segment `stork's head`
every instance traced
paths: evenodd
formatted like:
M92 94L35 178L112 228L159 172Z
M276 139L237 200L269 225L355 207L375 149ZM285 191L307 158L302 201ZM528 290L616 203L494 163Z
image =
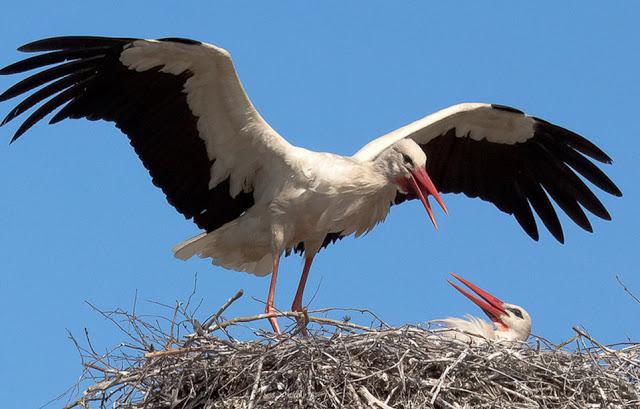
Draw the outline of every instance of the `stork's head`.
M452 273L452 275L478 295L479 297L474 296L453 282L449 281L450 284L481 308L485 313L493 322L496 327L496 338L503 340L514 341L526 341L531 333L531 317L523 308L513 304L505 303L497 298L457 275Z
M422 202L431 220L437 229L437 225L431 207L428 200L428 195L432 195L447 214L447 210L436 188L430 178L426 170L427 158L424 152L417 143L410 139L406 138L397 142L384 152L377 160L378 164L383 170L389 180L396 185L399 192L408 196L409 199L417 198Z

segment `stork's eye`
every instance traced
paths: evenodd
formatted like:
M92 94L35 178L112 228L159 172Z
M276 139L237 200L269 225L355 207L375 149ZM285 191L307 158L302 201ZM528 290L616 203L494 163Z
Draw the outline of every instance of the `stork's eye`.
M409 165L413 165L413 162L409 156L405 154L402 154L402 157L405 164Z
M521 319L523 319L523 315L521 311L519 309L515 308L506 308L510 311L516 316Z

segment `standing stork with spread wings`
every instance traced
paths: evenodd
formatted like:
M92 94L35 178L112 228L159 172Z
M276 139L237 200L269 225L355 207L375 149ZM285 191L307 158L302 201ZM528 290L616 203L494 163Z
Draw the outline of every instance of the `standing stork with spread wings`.
M3 125L32 108L36 107L14 134L12 142L55 109L50 124L69 118L112 121L123 132L150 173L153 183L162 189L171 205L206 232L178 245L173 251L182 260L195 255L210 258L216 265L261 276L272 274L265 312L274 314L274 295L280 255L293 250L304 254L305 262L292 310L301 311L304 287L313 258L321 248L345 236L365 234L386 217L392 205L416 198L422 202L435 226L435 220L428 199L429 194L447 211L438 193L460 193L492 202L501 211L512 214L530 237L539 239L533 210L556 239L564 241L561 225L549 198L553 199L568 216L584 230L593 230L582 208L607 221L611 215L577 174L611 195L621 196L620 190L590 159L611 164L611 159L594 144L573 132L506 106L478 103L465 103L446 108L370 142L351 157L312 151L291 145L267 124L251 104L237 76L229 53L221 48L192 40L173 38L153 40L95 37L58 37L36 41L20 47L19 51L40 53L1 69L3 75L39 70L0 94L0 101L27 94L5 117ZM275 332L281 332L274 316L269 320Z

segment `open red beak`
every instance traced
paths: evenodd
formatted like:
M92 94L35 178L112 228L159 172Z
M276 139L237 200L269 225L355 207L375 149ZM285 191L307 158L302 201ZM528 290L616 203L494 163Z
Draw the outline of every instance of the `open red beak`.
M451 273L453 277L457 279L464 284L482 298L475 297L464 289L452 282L448 281L451 285L472 301L481 308L490 319L495 323L505 325L500 319L501 315L506 314L504 307L504 302L457 275L455 273Z
M428 196L432 195L447 215L448 215L448 211L437 190L430 178L424 167L420 167L411 173L410 180L411 185L417 196L423 204L436 230L438 227L428 200Z

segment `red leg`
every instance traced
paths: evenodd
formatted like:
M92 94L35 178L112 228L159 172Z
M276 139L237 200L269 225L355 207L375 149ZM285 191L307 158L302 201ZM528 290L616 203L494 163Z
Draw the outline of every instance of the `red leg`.
M313 259L313 256L306 258L303 270L292 306L292 311L297 312L303 311L302 302L303 295L309 271L311 267ZM304 323L302 318L296 317L298 324L302 326ZM308 335L305 327L301 327L301 331L304 336Z
M274 258L273 270L271 278L267 301L265 309L265 313L269 314L274 313L277 311L274 306L274 301L275 291L278 269L279 265L280 255L279 254ZM276 317L270 317L268 319L272 327L275 334L280 335L281 333Z

